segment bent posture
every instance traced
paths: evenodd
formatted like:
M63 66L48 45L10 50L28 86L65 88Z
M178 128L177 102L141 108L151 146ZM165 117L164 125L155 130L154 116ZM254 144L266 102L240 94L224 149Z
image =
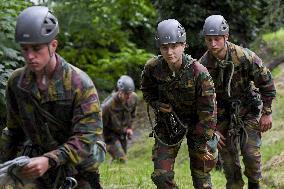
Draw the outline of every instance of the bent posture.
M21 169L21 174L22 178L33 181L23 188L43 189L44 188L58 188L67 176L74 177L78 183L78 188L85 189L100 188L98 180L98 167L104 158L104 144L102 141L102 131L103 131L100 105L96 89L92 81L86 73L68 63L60 56L55 52L58 44L58 42L55 38L59 31L59 27L56 17L51 13L47 7L39 6L34 6L26 9L18 16L15 35L16 41L20 44L23 57L25 58L26 63L25 67L15 70L9 78L6 92L7 114L7 126L4 130L0 140L0 160L3 162L22 154L31 157L30 162Z
M124 75L119 78L117 82L117 91L116 91L106 98L102 104L103 115L104 131L104 138L107 145L107 150L110 154L113 160L124 163L127 159L127 141L131 138L133 134L132 125L133 120L135 117L137 102L137 96L135 92L134 93L135 88L134 83L131 77Z

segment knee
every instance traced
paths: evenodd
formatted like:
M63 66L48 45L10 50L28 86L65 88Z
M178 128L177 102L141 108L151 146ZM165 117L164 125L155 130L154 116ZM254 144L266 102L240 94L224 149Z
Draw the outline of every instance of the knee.
M260 167L261 161L261 154L259 150L247 150L243 155L243 159L245 166L250 168L253 169L258 169L256 168Z
M215 167L217 162L217 158L212 160L201 161L201 160L193 158L192 157L190 163L193 171L201 172L207 174Z

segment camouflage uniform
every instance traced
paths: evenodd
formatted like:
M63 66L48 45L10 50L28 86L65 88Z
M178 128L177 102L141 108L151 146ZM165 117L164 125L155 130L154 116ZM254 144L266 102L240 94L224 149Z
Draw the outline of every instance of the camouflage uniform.
M227 188L242 188L244 184L242 177L240 162L238 153L232 149L230 138L228 134L229 125L228 102L234 100L241 100L239 118L243 121L245 130L247 131L248 137L247 144L241 150L245 167L244 173L252 183L258 183L261 178L261 156L260 152L261 140L261 134L259 126L259 120L261 116L261 113L271 113L271 103L276 94L275 88L270 71L262 65L261 59L253 52L248 49L241 47L229 42L225 42L228 48L227 53L227 59L223 61L218 60L208 51L201 57L200 61L208 70L213 79L215 86L217 98L218 114L217 128L226 139L226 146L220 151L222 159L224 162L223 166L227 181ZM234 69L230 84L228 87L231 69L226 64L228 63L233 63ZM227 96L228 90L229 90L231 94L230 100Z
M41 177L35 180L34 185L26 188L53 188L58 171L62 173L57 186L58 187L65 176L74 176L77 180L80 188L88 189L92 188L96 188L96 186L91 187L88 181L93 179L93 173L95 174L98 169L98 162L94 162L93 156L93 149L95 142L102 139L102 133L103 129L100 105L97 92L93 83L86 73L68 63L57 54L57 66L52 77L49 82L47 91L41 91L37 88L35 76L27 67L20 68L13 72L9 79L6 91L7 113L7 127L4 131L0 141L0 146L1 152L0 157L1 161L6 161L15 157L25 148L26 154L30 156L37 156L42 155L50 159L51 168ZM55 118L60 121L60 124L54 120L46 118L36 105L32 99L36 100L40 107L51 114Z
M127 151L127 143L126 128L132 128L132 122L135 117L136 108L137 102L137 97L136 93L132 92L131 96L129 98L126 103L122 103L118 96L118 92L115 92L108 96L102 104L103 118L104 129L103 132L105 141L107 145L107 150L110 154L114 160L119 160L117 161L125 162L127 159L126 155Z
M214 85L212 80L206 68L196 61L192 59L189 55L182 54L182 63L180 71L174 76L163 57L159 56L149 60L146 64L142 75L141 88L145 101L150 104L156 111L160 102L172 105L174 111L181 121L189 126L189 130L187 134L187 142L190 160L190 166L194 187L199 189L207 188L211 188L211 180L209 172L214 166L217 160L203 161L195 156L198 153L204 153L207 147L206 142L213 138L213 134L216 122L216 109ZM174 146L168 146L161 143L156 138L152 153L153 154L154 170L152 174L152 179L159 189L167 189L178 188L174 180L174 162L181 144ZM156 122L161 132L157 134L162 137L164 125L157 121L158 117L156 115ZM209 150L216 156L216 147Z

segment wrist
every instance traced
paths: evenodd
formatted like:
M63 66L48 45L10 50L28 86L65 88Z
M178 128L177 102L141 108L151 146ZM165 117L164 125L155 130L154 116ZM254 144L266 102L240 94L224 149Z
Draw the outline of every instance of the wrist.
M57 165L56 161L54 160L50 157L46 155L44 155L42 156L48 159L48 168L50 169L51 168L55 168Z

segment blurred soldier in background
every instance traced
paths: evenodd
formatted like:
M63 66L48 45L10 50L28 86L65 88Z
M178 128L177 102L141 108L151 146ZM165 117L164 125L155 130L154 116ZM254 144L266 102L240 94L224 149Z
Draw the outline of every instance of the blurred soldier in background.
M103 131L105 141L107 145L107 150L110 154L113 160L120 162L126 162L127 158L126 153L127 155L127 140L131 138L133 134L132 125L133 120L135 117L137 102L137 96L135 92L135 86L132 78L126 75L123 75L118 79L116 89L111 95L106 98L102 104L103 118L104 130Z

